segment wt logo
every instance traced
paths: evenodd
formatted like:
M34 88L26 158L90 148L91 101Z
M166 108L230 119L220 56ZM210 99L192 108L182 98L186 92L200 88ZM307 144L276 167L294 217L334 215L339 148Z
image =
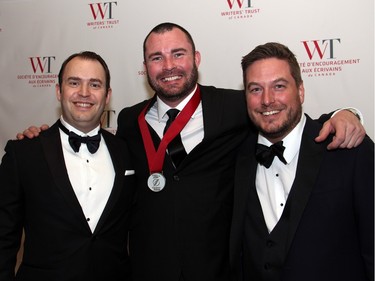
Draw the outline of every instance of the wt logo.
M229 6L230 9L232 9L236 2L240 9L241 9L244 4L245 0L227 0L227 2ZM247 0L247 7L244 8L249 8L253 7L251 5L251 0Z
M106 16L106 19L113 19L112 13L113 9L112 10L113 6L114 3L117 7L117 2L104 2L102 3L93 3L89 4L91 11L92 15L95 21L99 16L103 21Z
M334 54L334 46L337 42L341 44L341 40L340 38L337 38L333 39L326 39L319 41L321 40L302 41L303 44L308 56L310 60L316 55L318 55L321 60L326 54L326 58L331 59L335 59Z
M32 68L34 73L36 73L39 68L40 72L41 73L51 73L51 63L52 59L55 60L55 57L53 56L49 56L45 57L31 57L29 58L31 63Z

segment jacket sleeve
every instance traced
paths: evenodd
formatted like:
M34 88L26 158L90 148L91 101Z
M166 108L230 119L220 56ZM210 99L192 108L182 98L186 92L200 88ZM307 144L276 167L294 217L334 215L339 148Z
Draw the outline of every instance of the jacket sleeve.
M0 167L0 177L1 181L0 188L0 281L5 281L14 280L17 255L21 242L22 231L24 215L23 207L23 203L20 180L21 180L17 166L17 164L14 141L8 141L5 149L6 153L3 157Z
M358 230L361 253L369 280L374 280L374 144L369 137L366 136L363 142L359 147L359 150L355 160L356 162L353 181L354 209Z

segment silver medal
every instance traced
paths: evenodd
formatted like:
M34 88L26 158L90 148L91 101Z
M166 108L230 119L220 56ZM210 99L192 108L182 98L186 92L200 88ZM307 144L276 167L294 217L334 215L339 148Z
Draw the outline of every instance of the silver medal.
M160 192L165 186L166 180L164 176L160 173L152 173L149 177L147 183L149 188L154 192Z

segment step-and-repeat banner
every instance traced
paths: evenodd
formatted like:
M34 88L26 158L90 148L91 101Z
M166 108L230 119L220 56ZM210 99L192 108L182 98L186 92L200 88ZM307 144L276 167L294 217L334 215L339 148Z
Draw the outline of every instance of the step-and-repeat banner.
M241 58L257 45L270 41L276 41L287 45L297 56L300 63L306 90L305 111L315 118L322 112L328 112L340 107L352 106L360 109L364 116L366 131L374 139L374 0L353 1L343 0L174 0L142 1L118 0L97 1L78 0L0 0L0 62L1 66L0 85L0 157L8 139L15 138L16 133L31 125L51 124L61 115L55 92L58 72L61 64L70 54L84 50L92 50L102 55L110 67L112 78L113 98L103 117L103 126L115 133L117 115L123 107L129 106L149 97L153 94L148 86L143 65L142 43L149 30L159 23L168 21L178 23L190 31L202 56L202 61L199 69L200 83L220 87L242 89Z

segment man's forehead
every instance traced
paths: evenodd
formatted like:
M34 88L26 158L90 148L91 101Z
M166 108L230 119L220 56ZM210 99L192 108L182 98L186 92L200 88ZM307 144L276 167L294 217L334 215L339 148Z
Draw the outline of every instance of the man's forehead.
M146 52L162 51L161 49L170 51L176 49L192 49L191 43L189 41L185 33L178 29L174 29L170 31L166 31L162 33L151 33L147 40L145 45L146 47Z

